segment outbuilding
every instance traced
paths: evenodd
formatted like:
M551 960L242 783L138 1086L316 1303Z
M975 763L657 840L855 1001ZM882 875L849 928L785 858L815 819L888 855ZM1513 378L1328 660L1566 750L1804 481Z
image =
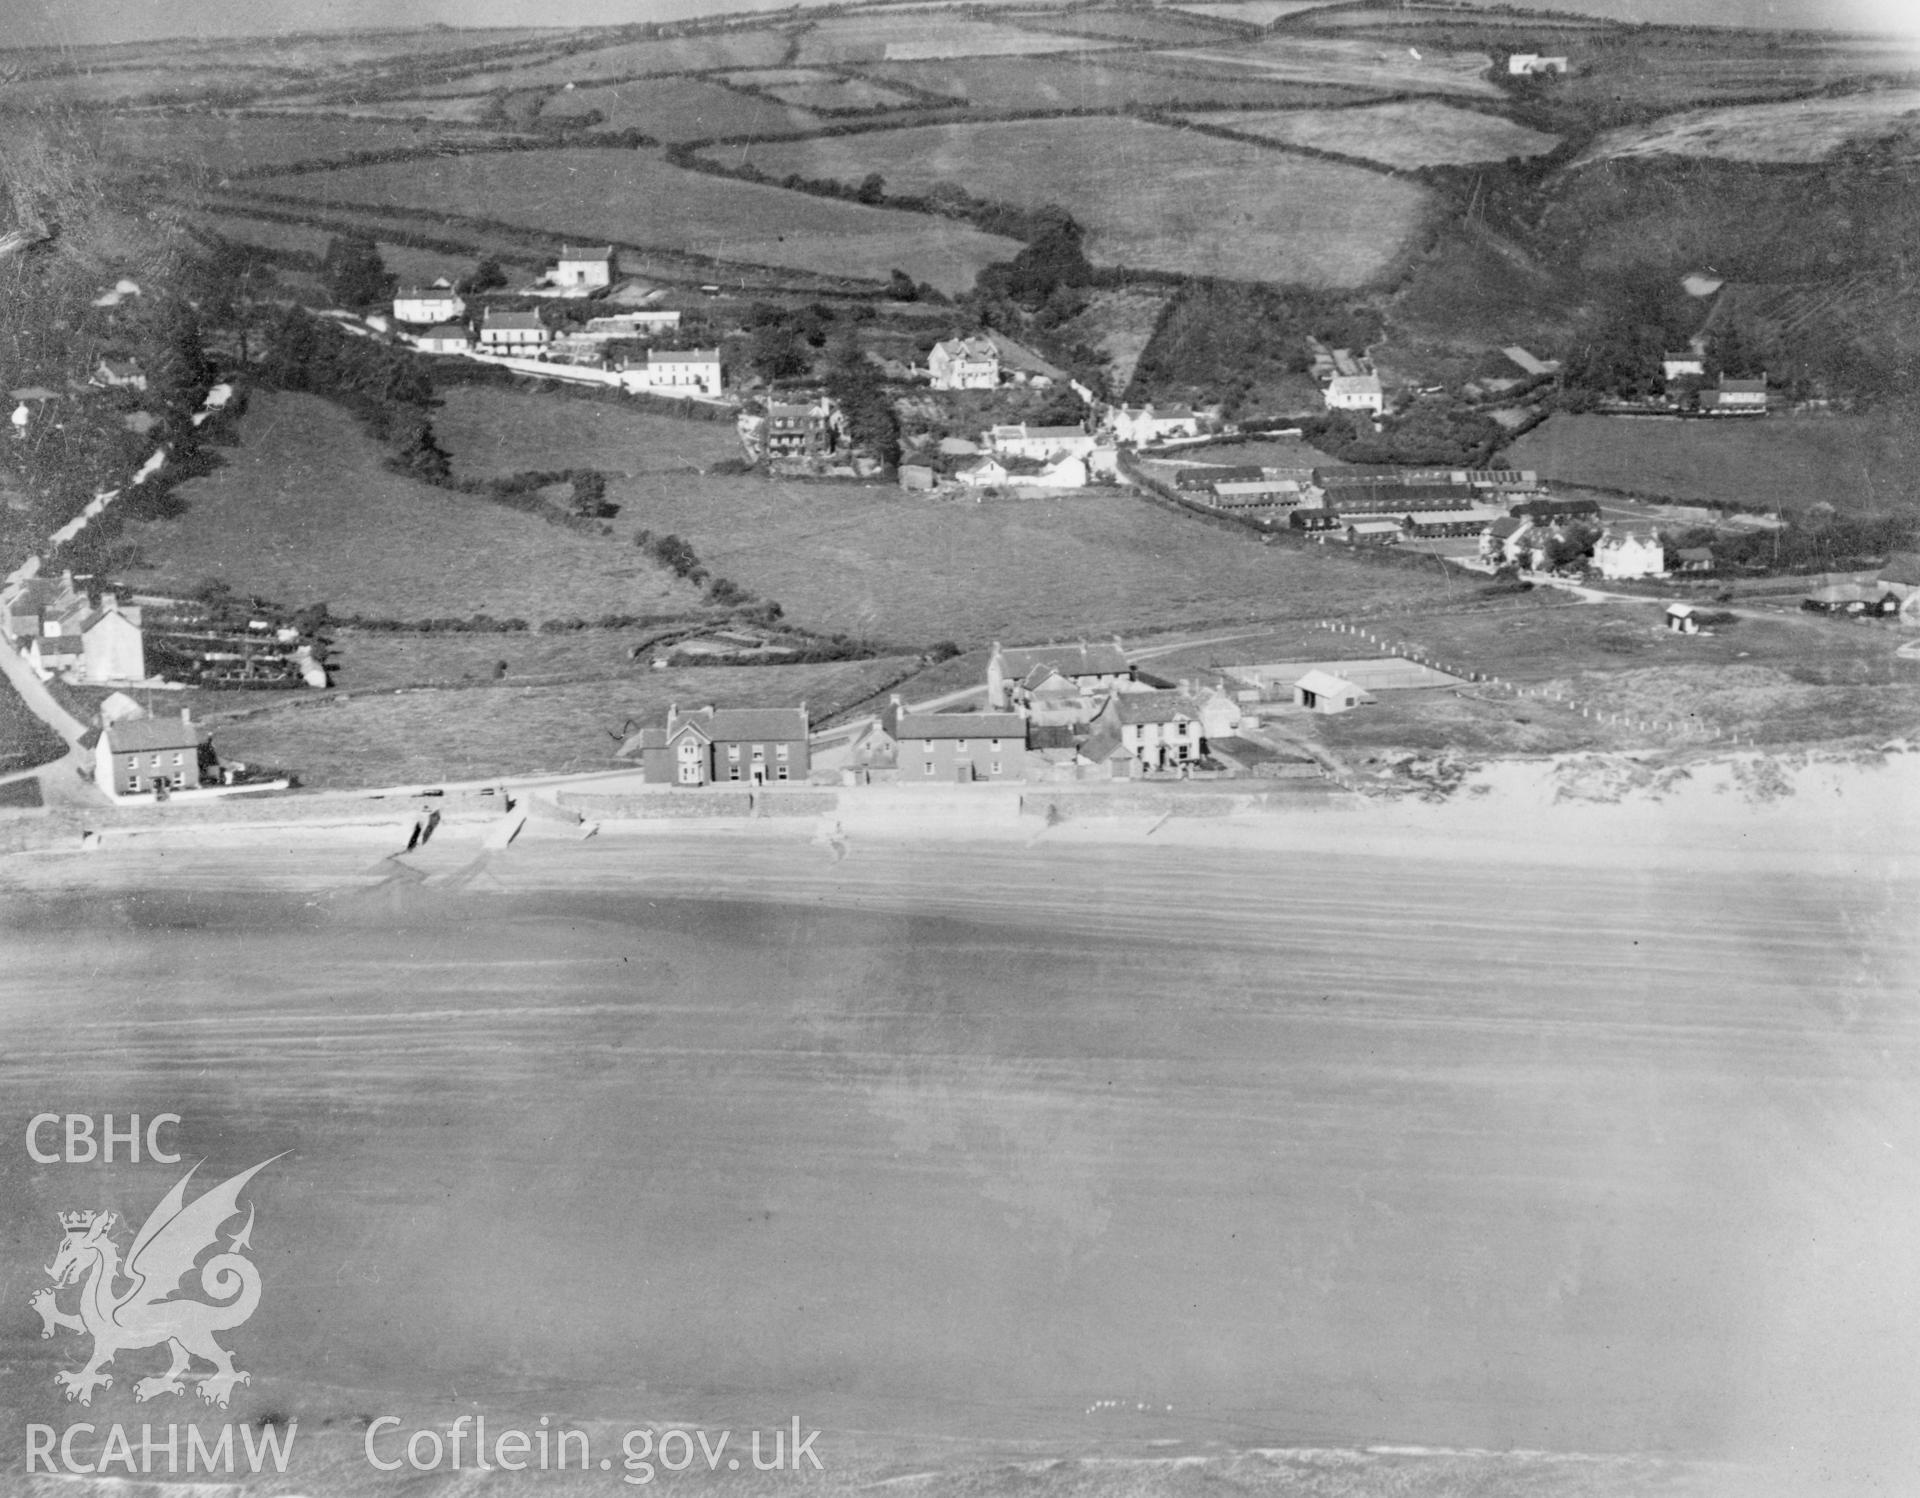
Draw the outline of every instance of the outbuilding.
M1665 619L1668 630L1672 632L1693 635L1698 633L1700 628L1698 611L1691 604L1677 603L1669 606L1665 613Z
M1330 714L1348 711L1372 701L1371 697L1354 683L1315 668L1299 679L1294 686L1295 704L1311 711Z

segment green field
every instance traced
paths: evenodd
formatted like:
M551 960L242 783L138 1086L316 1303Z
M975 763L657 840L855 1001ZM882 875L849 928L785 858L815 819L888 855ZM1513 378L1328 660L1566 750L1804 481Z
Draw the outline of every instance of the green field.
M775 74L767 86L768 93L792 105L832 112L868 111L912 106L919 102L911 95L864 78L840 78L825 76L807 79L792 79L782 82ZM738 75L750 83L755 75Z
M790 42L783 33L768 31L720 33L586 48L527 66L488 69L419 90L428 95L544 85L582 84L664 74L779 65L786 57Z
M1283 107L1291 105L1330 104L1375 97L1374 91L1235 74L1230 70L1175 70L1143 66L1141 53L1057 56L1045 58L963 59L951 62L892 63L862 67L861 73L880 82L891 81L965 101L985 111L1054 108L1082 110L1122 109L1134 105L1185 107L1209 105Z
M1293 31L1250 44L1220 43L1205 47L1182 49L1159 54L1166 65L1197 71L1225 72L1227 76L1262 76L1299 81L1343 84L1389 92L1447 93L1497 98L1500 90L1488 79L1491 59L1482 53L1386 46L1367 40L1305 35Z
M183 115L108 115L101 126L101 150L108 156L202 164L222 175L307 161L339 159L358 152L427 148L449 140L472 141L490 138L487 134L398 121L212 114Z
M623 535L639 527L686 536L708 567L781 604L794 624L903 644L1101 636L1221 620L1341 613L1448 594L1450 585L1436 574L1379 570L1330 549L1264 545L1125 494L1097 491L1044 500L935 501L873 486L659 475L612 483L608 495L623 506L613 526Z
M1682 500L1804 510L1825 503L1845 511L1879 511L1920 506L1920 435L1896 417L1782 417L1732 422L1629 419L1559 414L1507 450L1506 461L1565 484L1590 484Z
M651 671L641 662L614 674L566 685L524 686L513 681L467 687L285 699L267 710L207 722L223 758L289 767L310 787L330 788L470 779L534 771L572 772L633 766L614 754L630 729L663 716L668 705L789 706L804 700L816 718L857 703L900 676L912 662L884 659L819 665Z
M558 120L596 110L605 118L601 130L637 129L657 139L672 142L715 137L795 134L819 126L819 119L804 109L785 106L694 78L673 77L647 79L553 94L539 113L542 120Z
M426 164L415 162L351 168L275 180L275 190L326 203L402 206L414 212L464 214L524 225L559 239L653 245L720 258L882 280L894 266L946 290L969 288L981 267L1017 253L1017 243L952 221L894 212L676 169L650 151L568 149L462 156Z
M1198 122L1287 144L1309 147L1367 159L1400 169L1503 160L1545 154L1558 144L1557 138L1527 128L1499 116L1445 105L1431 100L1395 101L1367 107L1322 110L1214 111L1188 116Z
M322 257L335 235L328 229L289 224L237 214L193 213L189 222L240 244ZM440 276L456 279L470 268L469 258L420 249L385 241L376 241L384 266L406 283L428 284Z
M130 575L132 583L190 585L212 578L294 607L325 601L336 614L408 619L482 614L528 620L697 611L698 594L625 544L573 532L479 498L450 493L389 473L382 466L383 452L345 411L312 395L257 393L241 425L242 442L219 471L181 486L191 508L183 518L131 525L128 533L151 565Z
M732 423L683 420L608 401L460 384L446 390L432 420L441 445L453 456L456 476L489 477L527 471L595 468L612 474L699 473L720 460L741 458L743 451Z
M1121 41L1173 46L1219 41L1223 34L1222 29L1180 16L1170 10L1139 11L1117 10L1077 10L1057 16L1023 17L1021 23L1037 30L1096 37Z
M1028 30L998 21L975 21L951 12L899 13L872 12L825 21L804 32L792 61L804 65L932 59L972 56L1007 56L1092 50L1114 45L1108 41Z
M1382 174L1129 119L1052 119L1032 121L917 127L757 146L742 153L768 174L832 177L854 182L878 171L894 193L923 193L942 183L956 183L978 196L1032 207L1058 202L1089 229L1088 254L1098 262L1235 278L1341 287L1362 285L1384 272L1419 225L1428 200L1421 188Z

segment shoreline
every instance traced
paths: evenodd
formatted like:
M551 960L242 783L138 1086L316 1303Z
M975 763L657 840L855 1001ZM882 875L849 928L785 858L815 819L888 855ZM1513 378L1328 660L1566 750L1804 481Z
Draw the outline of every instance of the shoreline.
M1721 751L1678 758L1625 754L1580 754L1483 762L1438 785L1372 796L1317 786L1309 796L1258 784L803 788L764 797L745 815L745 796L699 804L673 787L592 795L586 785L540 786L494 798L455 792L443 798L365 793L99 814L59 807L0 823L0 884L28 889L78 870L73 861L111 854L102 866L192 852L244 864L310 849L394 854L401 867L441 865L451 850L531 868L569 845L595 843L603 868L613 847L811 841L837 862L866 841L900 845L1000 844L1028 849L1166 847L1249 855L1306 854L1519 865L1693 868L1706 872L1900 878L1920 867L1920 751L1902 742L1871 750ZM432 858L405 854L408 833L420 806L445 807Z

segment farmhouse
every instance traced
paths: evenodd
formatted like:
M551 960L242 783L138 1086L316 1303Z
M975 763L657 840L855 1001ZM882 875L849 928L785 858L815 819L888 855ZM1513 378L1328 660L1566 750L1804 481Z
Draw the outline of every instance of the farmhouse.
M1329 410L1356 410L1378 415L1385 410L1385 398L1379 376L1371 374L1335 375L1330 381L1324 393L1325 404Z
M1712 572L1714 565L1713 551L1707 547L1678 548L1669 570L1687 573Z
M622 384L626 389L677 394L697 393L711 399L718 399L722 392L722 362L719 348L675 350L648 350L644 364L624 366L621 372Z
M935 344L929 354L928 365L932 388L939 390L995 389L1000 384L1001 366L999 349L991 338L983 336L947 339Z
M192 725L189 709L182 709L178 718L141 718L118 721L106 728L95 752L95 780L100 789L112 797L168 789L190 789L201 785L204 738Z
M881 728L894 745L895 763L902 782L952 782L999 781L1023 778L1027 767L1027 721L1017 713L910 713L896 694L881 714Z
M147 376L138 360L130 358L103 358L98 361L90 380L95 385L107 388L129 388L143 391L148 388Z
M992 644L986 671L987 702L990 710L1024 710L1035 693L1054 677L1066 683L1074 694L1085 699L1114 690L1126 690L1135 680L1135 672L1117 635L1109 645L1088 645L1084 640L1074 644L1006 649L997 641Z
M1352 682L1318 669L1307 671L1294 685L1294 699L1297 705L1311 711L1330 714L1348 711L1372 701L1372 697Z
M64 571L57 580L36 576L10 582L0 589L0 621L9 636L16 640L27 640L45 633L49 620L55 624L54 633L59 633L58 622L86 606L86 596L75 587L71 571Z
M396 290L393 302L393 317L397 323L428 325L451 322L462 317L466 310L466 303L449 282L441 278L428 287L403 287Z
M1657 533L1643 538L1628 533L1620 536L1604 536L1596 545L1594 555L1595 566L1603 578L1610 580L1627 580L1665 575L1665 553Z
M1079 426L1042 427L1020 424L993 427L984 437L983 443L999 458L1018 457L1046 461L1062 454L1085 458L1097 445L1095 438Z
M554 270L548 278L550 284L563 287L605 288L611 285L615 275L616 252L611 246L586 248L563 245Z
M1157 409L1150 404L1140 407L1112 407L1106 412L1106 421L1119 443L1135 446L1143 446L1173 438L1199 436L1199 418L1189 407L1175 406Z
M639 756L646 782L692 786L715 784L761 785L807 779L809 772L809 722L804 704L794 708L718 709L711 705L683 714L670 704L664 727L644 729L621 747L622 756Z
M1096 738L1103 729L1118 730L1121 745L1144 770L1166 770L1193 763L1207 752L1198 706L1177 691L1114 692L1091 722Z
M1547 56L1525 53L1513 53L1508 58L1509 76L1565 75L1569 69L1569 59L1564 56Z
M443 354L464 354L470 351L473 345L471 332L464 324L448 322L432 327L412 340L421 352Z
M535 354L546 349L551 340L551 333L536 311L516 312L498 311L488 307L483 314L478 340L483 351L498 354Z

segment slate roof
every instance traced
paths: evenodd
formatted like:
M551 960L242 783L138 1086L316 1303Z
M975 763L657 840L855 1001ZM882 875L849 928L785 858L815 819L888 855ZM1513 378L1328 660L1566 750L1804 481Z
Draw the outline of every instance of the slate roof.
M717 348L705 349L659 350L647 350L647 362L650 366L677 363L697 363L720 364L722 352Z
M153 752L197 748L203 740L201 735L190 722L183 722L177 718L143 718L116 723L106 730L105 737L109 753Z
M959 713L913 714L902 712L895 717L889 729L896 739L1012 739L1024 745L1026 741L1027 723L1021 715L1013 713Z
M1163 724L1197 716L1197 710L1194 704L1178 692L1120 692L1113 698L1118 722L1124 725Z
M558 257L559 261L582 262L610 261L614 255L614 250L611 245L603 247L574 247L563 244Z
M508 311L497 311L488 307L483 316L482 329L506 329L510 330L543 329L544 325L537 311L514 312Z
M674 732L690 723L696 724L705 735L718 742L795 741L807 739L809 730L808 719L804 708L780 708L702 709L680 715L674 725Z

